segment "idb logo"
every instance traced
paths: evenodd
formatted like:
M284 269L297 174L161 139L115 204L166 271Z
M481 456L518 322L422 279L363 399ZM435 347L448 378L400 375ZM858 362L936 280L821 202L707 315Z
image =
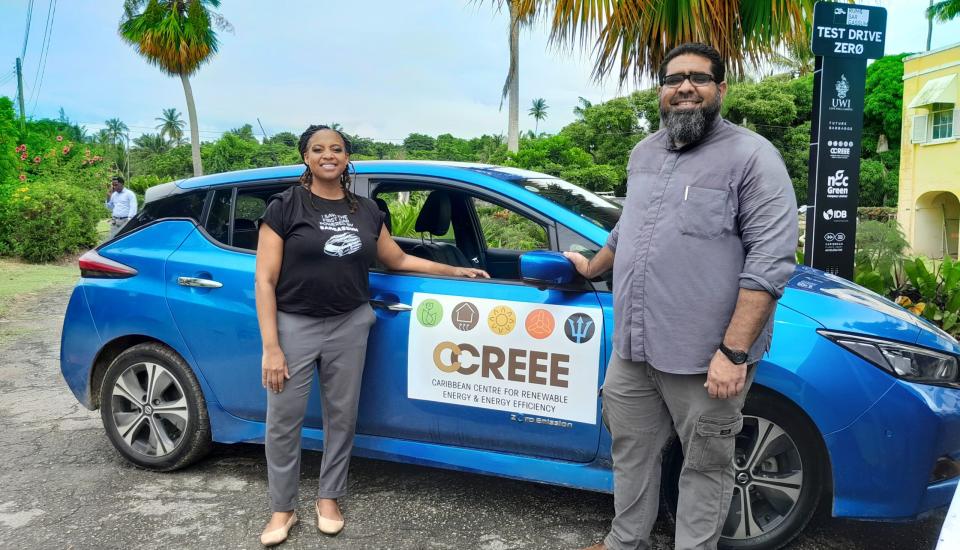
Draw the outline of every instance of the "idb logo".
M577 313L570 316L566 321L564 328L564 332L568 339L575 343L584 343L590 340L594 334L596 330L595 324L591 317L582 313Z
M828 221L833 220L847 220L847 211L839 209L827 209L822 212L823 219Z

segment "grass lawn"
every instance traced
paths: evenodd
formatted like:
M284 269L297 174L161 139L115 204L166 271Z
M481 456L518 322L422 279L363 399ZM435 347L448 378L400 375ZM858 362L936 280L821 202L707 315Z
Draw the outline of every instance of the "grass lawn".
M76 265L36 264L31 264L5 258L0 258L0 316L4 315L7 309L19 295L37 291L51 287L60 287L72 285L79 279L79 271Z

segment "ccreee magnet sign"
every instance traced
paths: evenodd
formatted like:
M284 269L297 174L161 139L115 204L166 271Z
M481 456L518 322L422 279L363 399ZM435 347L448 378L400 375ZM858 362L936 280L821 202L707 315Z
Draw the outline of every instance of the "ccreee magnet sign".
M868 59L877 59L883 56L885 39L887 13L885 8L830 2L817 2L814 9L814 19L812 37L812 50L815 55L830 57L848 57Z

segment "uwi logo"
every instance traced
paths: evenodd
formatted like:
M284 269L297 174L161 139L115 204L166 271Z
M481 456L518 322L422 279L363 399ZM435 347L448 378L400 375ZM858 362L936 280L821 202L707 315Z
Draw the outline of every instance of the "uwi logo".
M851 100L847 98L850 87L845 75L841 75L841 79L836 82L835 87L837 97L832 99L832 107L835 109L842 109L847 110L851 109Z

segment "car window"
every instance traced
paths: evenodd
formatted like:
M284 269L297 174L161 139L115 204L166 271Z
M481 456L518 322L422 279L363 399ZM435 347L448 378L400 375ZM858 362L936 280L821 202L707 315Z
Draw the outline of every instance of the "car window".
M248 250L256 250L258 238L257 220L262 216L270 196L283 191L288 185L271 184L267 186L247 187L237 189L235 201L233 199L233 188L222 188L215 191L205 227L209 236L222 244Z
M189 218L198 223L201 218L206 195L206 191L195 191L169 196L146 203L138 214L124 226L117 236L128 233L142 226L163 218Z
M542 250L550 248L546 230L543 226L520 213L492 203L473 197L473 202L481 227L487 248L515 250L521 251Z
M206 223L205 228L210 236L221 243L228 244L229 232L230 214L232 194L233 190L230 188L216 190L213 196L210 209Z
M382 210L385 205L390 215L391 223L391 233L394 237L425 238L452 243L457 240L452 222L444 234L440 235L431 234L427 232L420 232L416 230L416 223L421 214L428 197L434 191L424 190L413 190L378 193L376 197L384 202L378 205ZM423 215L428 217L428 213Z

